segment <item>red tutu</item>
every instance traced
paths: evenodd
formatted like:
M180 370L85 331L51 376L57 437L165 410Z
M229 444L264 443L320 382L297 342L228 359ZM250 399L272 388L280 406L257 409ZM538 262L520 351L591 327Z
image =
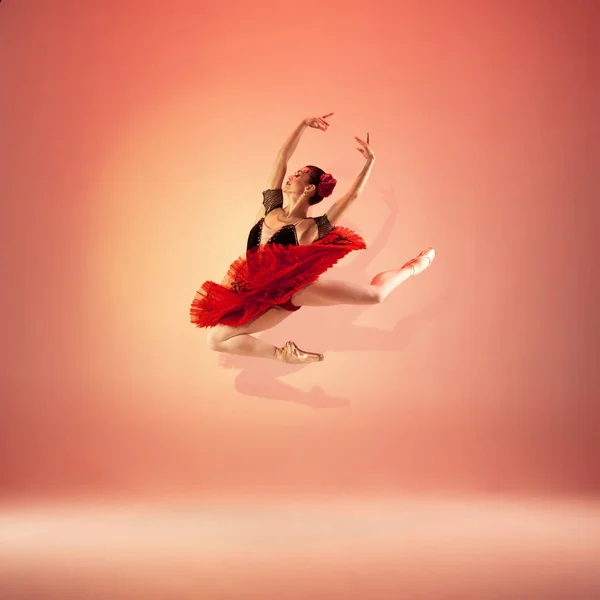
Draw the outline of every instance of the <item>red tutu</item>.
M252 249L232 263L222 284L207 280L197 292L190 309L190 321L198 327L212 327L219 324L237 327L247 324L274 306L287 302L297 292L312 282L351 251L366 248L364 240L357 234L347 228L336 226L329 234L309 245L298 245L266 244Z

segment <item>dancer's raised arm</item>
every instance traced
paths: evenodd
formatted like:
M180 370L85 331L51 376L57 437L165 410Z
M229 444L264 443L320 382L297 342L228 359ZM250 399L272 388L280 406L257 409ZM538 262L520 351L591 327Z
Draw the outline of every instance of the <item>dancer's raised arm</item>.
M322 117L311 117L302 120L296 127L288 137L279 151L271 172L267 180L267 184L266 189L281 189L287 168L287 164L296 149L300 139L305 129L309 127L320 129L326 131L329 125L326 119L335 113L330 113Z
M372 170L375 160L375 156L369 145L369 135L368 133L366 143L357 137L355 138L361 146L358 150L363 154L367 160L365 165L356 179L348 191L329 208L326 213L328 219L331 224L335 224L348 209L351 205L359 196L364 188Z

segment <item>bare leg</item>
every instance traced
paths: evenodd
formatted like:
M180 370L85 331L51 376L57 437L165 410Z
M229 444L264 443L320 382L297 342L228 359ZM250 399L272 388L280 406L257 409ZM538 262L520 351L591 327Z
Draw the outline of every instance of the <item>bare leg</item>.
M431 263L435 254L433 249L428 249L415 258L409 261L401 269L384 272L375 276L370 285L363 285L346 282L315 282L292 296L292 303L298 306L323 306L341 304L375 304L383 301L393 289L412 276L421 272ZM273 359L293 363L317 362L323 360L323 355L302 351L293 342L288 341L282 349L250 335L272 328L293 313L280 308L272 308L249 324L242 327L234 327L218 325L210 330L207 336L207 344L213 350L227 353Z
M329 306L342 304L359 305L377 304L383 301L395 288L408 279L426 269L433 259L435 253L432 249L428 249L415 258L409 261L400 269L383 272L376 275L369 285L338 281L316 282L301 290L292 297L292 303L297 306Z
M212 350L240 355L276 359L276 347L269 343L249 335L270 329L281 322L292 313L281 308L272 308L247 325L237 328L224 325L218 325L208 331L207 344Z
M420 253L417 257L410 260L398 270L393 270L381 273L375 276L371 282L371 285L379 289L382 301L399 285L411 277L424 271L431 263L435 255L435 251L431 248Z
M306 352L298 348L293 342L288 341L281 349L249 334L268 330L281 322L293 313L280 308L272 308L249 324L242 327L232 327L224 325L218 325L210 330L207 336L207 346L216 351L241 355L272 359L288 363L300 363L317 362L323 360L322 354Z

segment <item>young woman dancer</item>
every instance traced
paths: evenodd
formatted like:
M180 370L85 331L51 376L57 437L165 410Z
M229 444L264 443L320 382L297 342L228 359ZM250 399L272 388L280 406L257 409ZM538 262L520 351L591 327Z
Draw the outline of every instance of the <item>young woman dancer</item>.
M207 338L208 346L215 351L273 359L290 363L314 362L323 360L323 355L301 350L291 340L280 348L251 335L272 328L303 306L329 306L341 304L374 304L382 302L398 285L427 268L436 254L432 248L425 250L398 269L377 274L368 285L342 281L318 281L319 276L351 251L366 248L364 241L357 233L335 224L361 194L371 173L375 160L368 133L365 141L355 137L366 163L349 190L330 207L325 214L315 218L308 218L308 209L332 193L337 180L320 168L310 165L297 170L283 183L289 160L293 154L303 133L308 127L328 131L330 113L322 117L305 118L292 132L280 150L267 182L260 211L249 234L246 255L232 263L222 284L206 281L197 292L190 310L191 322L197 326L210 328Z

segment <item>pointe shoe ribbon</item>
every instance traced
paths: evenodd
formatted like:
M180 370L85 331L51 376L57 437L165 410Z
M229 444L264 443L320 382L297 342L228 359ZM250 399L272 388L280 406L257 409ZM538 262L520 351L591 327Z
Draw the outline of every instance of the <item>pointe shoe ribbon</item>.
M316 362L323 361L325 357L321 354L308 352L301 350L293 341L289 341L281 348L276 348L276 353L275 357L278 361L295 364Z
M402 268L410 267L412 271L412 276L422 273L424 270L430 266L435 256L435 250L432 248L428 248L423 251L416 257L408 261ZM424 262L422 259L427 259L428 262Z

